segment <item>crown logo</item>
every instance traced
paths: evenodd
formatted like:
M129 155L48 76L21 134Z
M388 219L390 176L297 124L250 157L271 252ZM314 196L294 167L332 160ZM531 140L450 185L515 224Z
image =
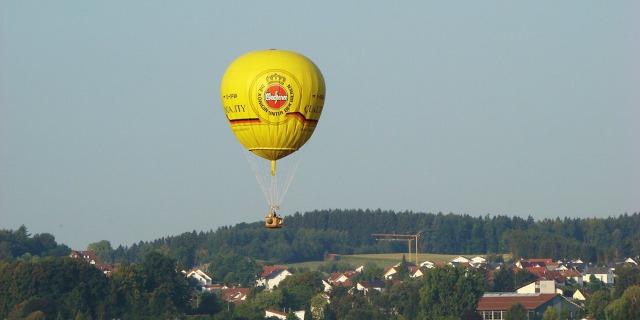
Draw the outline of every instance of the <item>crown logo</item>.
M276 73L274 73L274 74L266 76L266 80L268 83L269 84L274 84L276 83L282 85L286 82L287 78Z

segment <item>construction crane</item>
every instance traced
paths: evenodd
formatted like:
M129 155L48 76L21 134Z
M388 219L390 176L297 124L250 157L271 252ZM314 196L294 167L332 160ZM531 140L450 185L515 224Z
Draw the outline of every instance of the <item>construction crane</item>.
M416 243L415 244L415 252L414 257L416 266L419 265L418 256L418 242L420 235L422 231L417 232L419 233L413 234L371 234L376 237L376 241L407 241L408 245L408 251L409 256L408 258L411 262L412 254L412 242Z

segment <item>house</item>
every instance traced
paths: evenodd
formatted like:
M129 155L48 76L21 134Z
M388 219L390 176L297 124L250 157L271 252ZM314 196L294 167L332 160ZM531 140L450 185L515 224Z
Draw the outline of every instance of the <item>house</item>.
M275 310L271 309L267 309L266 311L265 309L265 318L275 317L279 319L283 319L283 320L287 318L288 313ZM302 310L300 311L296 311L292 312L298 317L298 319L304 320L305 318L305 312L306 311Z
M84 259L85 260L91 264L94 265L97 263L101 263L101 260L96 256L92 250L80 251L74 250L70 252L69 257L74 258Z
M523 294L513 293L485 293L478 303L477 310L481 315L483 320L500 320L505 319L505 314L514 303L519 303L529 312L529 319L537 319L541 318L547 308L553 306L559 314L563 308L567 308L573 319L579 310L579 306L563 297L563 295L551 293L527 293Z
M112 273L115 268L115 265L111 263L103 263L99 257L91 250L82 251L78 250L72 250L68 256L75 259L82 259L94 266L108 276Z
M357 276L357 272L353 271L345 271L347 272L339 273L331 273L329 276L328 282L332 285L352 286L351 281L351 280L356 274Z
M476 256L470 260L470 263L474 265L479 265L487 263L485 258L480 256Z
M265 312L265 318L267 318L276 317L276 318L285 320L288 314L284 312L271 309L266 309Z
M566 284L567 278L562 275L561 271L554 270L550 270L545 267L528 267L524 269L535 275L538 280L554 280L557 286L565 286Z
M322 282L323 288L323 292L328 293L326 292L331 292L333 289L333 287L329 281L325 279L323 279Z
M212 285L212 278L200 269L195 268L188 271L183 271L187 279L188 279L192 278L196 280L200 286Z
M503 265L502 263L486 263L485 265L484 263L484 268L488 271L497 271L501 269L502 269Z
M410 266L409 268L408 266L409 276L412 278L421 278L425 273L425 269L427 268L424 268L416 266Z
M284 279L292 274L287 267L281 266L262 266L263 272L257 280L256 282L256 286L264 286L265 290L270 290L278 285Z
M554 293L562 294L562 290L556 288L556 284L554 280L537 280L521 287L516 289L516 293L543 293L547 294L549 293L556 294Z
M376 290L380 292L382 292L386 286L386 282L379 280L373 280L369 281L362 281L358 282L356 286L357 290L363 292L365 296L366 296L369 291L372 290Z
M464 256L458 256L450 261L451 263L456 264L467 264L471 263L471 259L468 258Z
M582 288L575 291L572 296L572 299L582 302L586 301L586 300L590 294L587 288Z
M638 265L638 261L637 261L633 258L629 257L623 260L622 259L614 261L614 264L617 265L631 265L636 266Z
M394 267L386 267L384 270L383 274L383 278L388 280L393 278L396 273L397 273L397 269Z
M223 292L222 291L223 289L227 289L227 287L222 284L211 284L209 285L203 285L202 288L202 292L215 293Z
M221 299L224 301L232 302L236 304L239 304L246 301L247 297L247 296L250 292L251 288L237 288L233 287L235 288L225 288L220 291L222 292Z
M546 268L549 270L554 270L560 266L560 263L556 262L551 259L546 258L544 259L532 259L524 260L526 259L521 259L516 262L516 266L521 269L534 268Z
M419 264L421 265L418 266L422 267L429 268L427 269L433 268L435 267L435 263L431 261L425 261Z
M115 269L115 265L110 263L98 263L94 264L94 266L105 274L105 275L110 276L114 270Z
M557 269L558 272L567 279L568 282L574 281L573 282L579 285L583 285L584 281L584 276L578 271L574 269L570 269L566 270L562 269L563 270Z
M424 273L424 268L419 267L412 263L406 263L406 267L408 275L411 277L421 277ZM395 275L398 273L398 269L400 266L400 264L396 264L395 266L385 268L383 274L383 279L389 280L394 279L398 276Z
M614 285L614 278L613 269L606 267L597 267L589 266L585 269L584 276L584 281L590 281L591 275L595 276L595 278L601 281L607 285Z

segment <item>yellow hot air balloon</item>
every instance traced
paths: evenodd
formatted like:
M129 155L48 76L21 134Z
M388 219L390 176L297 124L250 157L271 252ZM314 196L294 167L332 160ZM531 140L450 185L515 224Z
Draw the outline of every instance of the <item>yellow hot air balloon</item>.
M221 86L221 101L230 126L236 137L248 151L270 161L270 172L272 179L276 179L276 161L281 159L299 150L309 139L313 133L319 120L323 108L326 88L322 74L316 65L306 57L295 52L280 50L262 50L244 54L231 63L223 76ZM263 188L271 209L267 218L277 222L266 226L280 227L282 220L277 218L275 211L279 206L279 201L270 197L275 191ZM278 194L279 200L284 195Z

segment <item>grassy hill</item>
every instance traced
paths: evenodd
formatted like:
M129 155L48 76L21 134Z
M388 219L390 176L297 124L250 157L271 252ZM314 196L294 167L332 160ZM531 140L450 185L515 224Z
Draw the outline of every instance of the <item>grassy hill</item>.
M386 253L384 254L368 254L346 255L341 255L339 261L349 263L355 268L369 263L373 263L381 267L389 267L401 262L403 255L408 262L414 262L415 258L412 256L410 260L408 253ZM434 262L449 261L460 255L438 254L423 253L418 255L418 259L419 263L428 260ZM286 264L286 266L294 268L307 268L311 270L316 270L321 266L331 263L331 261L323 260L325 261L311 261L298 263ZM471 255L468 257L474 257L477 255Z

